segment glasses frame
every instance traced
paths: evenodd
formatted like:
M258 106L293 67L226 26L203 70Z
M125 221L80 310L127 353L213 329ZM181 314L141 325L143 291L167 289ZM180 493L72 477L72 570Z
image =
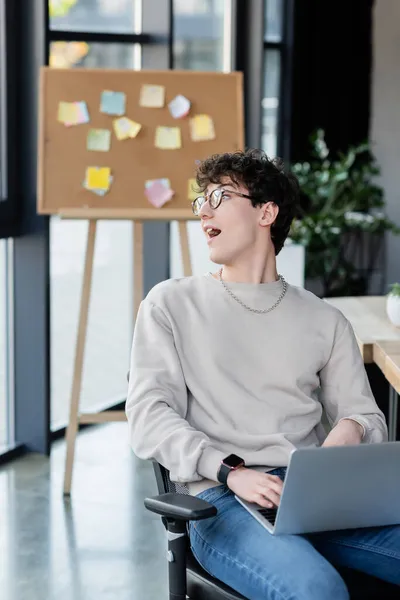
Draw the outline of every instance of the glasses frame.
M206 195L198 196L192 203L192 211L195 216L199 216L202 207L204 203L208 201L211 208L215 210L220 206L224 192L228 192L234 195L248 199L252 200L255 198L249 195L234 191L223 188L215 188L208 196ZM212 201L212 200L216 192L220 192L219 197L216 202ZM196 206L201 200L199 209L197 211Z

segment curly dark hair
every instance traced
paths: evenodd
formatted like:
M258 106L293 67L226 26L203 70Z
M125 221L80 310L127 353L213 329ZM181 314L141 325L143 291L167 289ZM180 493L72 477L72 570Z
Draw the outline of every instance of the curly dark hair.
M246 186L252 198L251 202L254 207L262 205L270 201L274 202L278 207L279 211L275 221L271 227L271 236L274 246L276 256L280 252L289 233L292 220L295 216L299 198L299 185L296 176L292 173L283 171L283 161L278 158L270 159L262 150L251 149L244 151L212 155L198 165L196 179L199 191L204 192L210 183L220 183L223 177L229 177L234 184Z

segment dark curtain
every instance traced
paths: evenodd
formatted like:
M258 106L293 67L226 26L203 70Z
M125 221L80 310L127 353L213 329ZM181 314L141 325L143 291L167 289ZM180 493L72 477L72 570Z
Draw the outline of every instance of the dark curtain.
M291 161L306 160L310 153L309 136L317 127L325 130L328 147L333 151L344 150L351 144L355 144L368 140L370 111L370 94L372 59L372 24L374 0L296 0L294 4L294 31L291 136Z

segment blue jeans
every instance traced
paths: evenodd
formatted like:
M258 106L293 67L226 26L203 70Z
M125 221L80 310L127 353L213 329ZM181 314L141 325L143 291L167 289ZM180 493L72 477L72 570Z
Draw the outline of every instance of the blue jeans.
M215 505L218 510L217 517L190 523L190 538L193 554L205 570L250 600L349 600L349 594L345 583L333 565L349 567L372 575L400 586L400 526L349 530L306 535L289 535L273 536L254 519L236 500L230 489L224 486L218 486L202 492L199 497ZM284 478L285 469L276 469L272 473Z

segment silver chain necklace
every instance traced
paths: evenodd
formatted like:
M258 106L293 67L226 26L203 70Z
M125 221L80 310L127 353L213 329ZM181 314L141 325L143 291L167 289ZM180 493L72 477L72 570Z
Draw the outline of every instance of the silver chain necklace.
M222 278L223 267L219 272L219 279L225 290L233 299L243 307L248 310L255 313L260 314L265 314L270 312L276 308L280 303L286 294L288 285L282 275L279 275L279 278L282 283L282 291L279 297L273 306L267 309L256 309L252 308L247 305L235 295L232 291L225 283Z

